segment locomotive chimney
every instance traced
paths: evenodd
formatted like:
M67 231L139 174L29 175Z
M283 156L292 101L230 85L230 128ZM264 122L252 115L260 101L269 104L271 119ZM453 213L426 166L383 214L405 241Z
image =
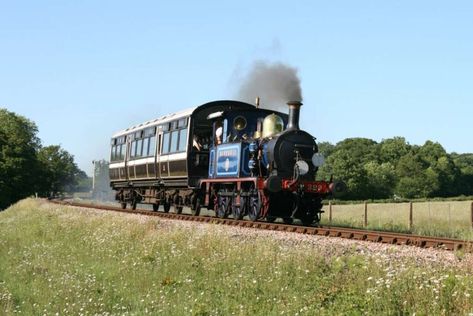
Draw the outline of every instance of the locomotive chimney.
M299 124L300 108L303 104L299 101L290 101L287 103L289 107L289 116L288 121L287 130L299 130Z

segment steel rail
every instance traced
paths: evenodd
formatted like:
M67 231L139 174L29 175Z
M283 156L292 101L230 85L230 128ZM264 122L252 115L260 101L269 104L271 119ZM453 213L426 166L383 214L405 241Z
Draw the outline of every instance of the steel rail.
M141 209L133 210L117 207L57 200L50 200L50 202L57 204L78 207L144 215L149 216L156 216L169 219L218 224L268 230L277 231L291 232L312 235L316 235L374 242L397 245L409 245L424 248L431 248L442 249L452 251L461 251L473 253L473 241L427 236L381 231L349 228L333 226L307 226L291 225L280 223L271 223L262 221L236 220L228 218L224 219L211 216L195 216L187 214L183 214L156 212Z

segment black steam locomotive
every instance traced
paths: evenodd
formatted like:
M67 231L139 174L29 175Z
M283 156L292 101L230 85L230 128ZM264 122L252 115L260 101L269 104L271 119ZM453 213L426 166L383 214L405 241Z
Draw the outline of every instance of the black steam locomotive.
M225 218L231 215L234 219L241 219L247 214L252 221L260 219L272 221L279 217L289 224L296 217L307 225L320 221L323 198L332 193L334 185L331 181L314 181L317 170L323 163L323 156L319 153L314 137L298 127L301 102L289 102L289 115L237 101L214 101L201 106L165 116L127 129L116 134L112 137L110 172L111 186L116 192L116 198L124 209L129 203L134 210L138 203L151 204L156 212L162 204L164 212L169 212L172 206L175 213L181 213L184 206L190 207L193 215L198 215L203 207L215 211L216 216Z

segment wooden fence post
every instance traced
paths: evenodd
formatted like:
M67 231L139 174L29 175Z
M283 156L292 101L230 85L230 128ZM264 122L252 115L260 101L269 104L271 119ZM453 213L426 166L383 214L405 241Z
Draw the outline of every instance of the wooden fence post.
M473 202L471 202L471 223L473 229Z
M332 203L333 202L329 201L329 223L331 226L332 222Z
M364 203L364 227L366 228L368 225L368 218L367 220L368 212L368 204L366 200Z
M413 226L413 202L409 202L409 230L411 230L412 232Z

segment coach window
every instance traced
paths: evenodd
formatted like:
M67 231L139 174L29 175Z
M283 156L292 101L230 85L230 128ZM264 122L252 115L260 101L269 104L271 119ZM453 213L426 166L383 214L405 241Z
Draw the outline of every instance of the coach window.
M136 153L136 157L140 157L142 156L143 140L144 139L139 139L141 140L137 140Z
M175 130L171 132L171 145L170 152L177 152L178 144L178 139L179 131L177 130Z
M153 156L154 154L155 149L156 127L152 127L145 130L144 129L143 136L144 137L143 141L142 156L144 157Z
M149 138L148 157L149 156L153 156L155 155L156 141L156 136L153 136Z
M123 145L118 145L117 147L117 151L115 153L117 161L118 160L123 160L122 155L122 151Z
M181 119L177 121L177 128L181 129L182 128L187 126L187 118L183 118L185 119Z
M186 128L179 130L179 141L178 152L181 152L186 151L187 143L187 128Z
M127 146L123 143L125 143L125 138L124 136L112 140L111 157L111 162L123 160L124 158L124 153L122 156L122 151L124 146Z
M135 139L134 142L133 140L131 144L131 148L130 157L132 158L136 157L136 146L137 144Z
M167 132L163 134L162 149L161 153L164 154L165 154L169 153L170 135L170 134L171 133Z
M122 154L123 150L123 148L126 146L123 144L118 146L117 145L116 156L115 155L116 160L120 160L119 161L124 159L124 155Z
M110 156L110 160L113 161L115 160L115 150L117 142L117 139L112 139L111 141Z
M142 154L143 157L147 157L148 156L149 142L149 138L145 138L143 141L143 145Z

